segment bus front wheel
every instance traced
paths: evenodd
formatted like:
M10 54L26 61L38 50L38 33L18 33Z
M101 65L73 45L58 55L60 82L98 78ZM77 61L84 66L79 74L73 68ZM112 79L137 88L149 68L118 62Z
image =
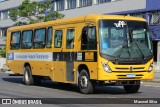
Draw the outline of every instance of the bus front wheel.
M140 85L138 84L134 85L124 85L124 90L128 93L137 93L140 87Z
M80 90L80 92L84 94L88 94L93 93L94 89L94 85L92 81L89 79L89 75L85 69L83 69L80 73L79 77L78 78L78 86Z

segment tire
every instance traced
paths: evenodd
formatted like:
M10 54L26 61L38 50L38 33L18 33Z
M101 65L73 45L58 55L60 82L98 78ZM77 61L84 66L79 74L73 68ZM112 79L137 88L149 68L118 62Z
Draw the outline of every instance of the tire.
M25 86L26 85L33 85L34 83L33 78L31 72L31 70L29 66L26 66L24 69L24 74L23 78Z
M33 76L31 70L29 66L26 66L24 70L24 74L23 78L25 86L26 85L40 85L41 81L41 77L39 76Z
M84 68L83 71L82 69L78 78L78 86L81 93L85 94L89 94L94 92L94 86L93 82L89 79L89 76L86 70Z
M124 90L128 93L137 93L140 87L140 84L135 84L137 85L124 85Z

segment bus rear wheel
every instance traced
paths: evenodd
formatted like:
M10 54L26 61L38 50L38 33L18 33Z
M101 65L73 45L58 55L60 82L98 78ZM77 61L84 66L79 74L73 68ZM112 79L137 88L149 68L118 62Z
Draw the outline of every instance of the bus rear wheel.
M28 66L26 66L24 70L24 74L23 78L25 86L26 85L39 85L41 82L41 77L37 76L33 76L31 72L31 68Z
M24 77L23 75L24 80L24 84L27 85L33 85L33 78L31 72L31 70L29 66L26 66L24 69Z
M137 85L124 85L124 90L128 93L137 93L140 87L140 84L135 84Z
M78 78L78 86L80 90L81 93L85 94L89 94L94 92L94 86L93 82L89 79L89 75L85 69L83 69L83 71L82 69Z

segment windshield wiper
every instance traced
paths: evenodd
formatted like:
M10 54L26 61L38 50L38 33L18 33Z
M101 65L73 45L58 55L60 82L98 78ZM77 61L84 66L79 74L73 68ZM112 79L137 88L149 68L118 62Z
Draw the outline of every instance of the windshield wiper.
M123 43L122 46L121 50L115 59L116 60L116 64L118 64L118 61L123 51L127 44L127 39L126 42Z
M138 48L138 49L140 52L143 60L147 59L146 58L142 51L137 43L137 41L134 41L136 45ZM129 31L129 35L132 43L133 43L133 35L135 35L139 33L133 34L130 32L132 31ZM143 33L144 33L144 32L143 31ZM142 33L141 32L141 34L142 34Z
M140 52L142 56L142 59L145 60L146 58L139 46L136 41L134 41L136 45L138 48L138 49Z
M117 56L117 58L121 58L120 57L123 51L127 44L125 41L122 45L122 49L121 50Z

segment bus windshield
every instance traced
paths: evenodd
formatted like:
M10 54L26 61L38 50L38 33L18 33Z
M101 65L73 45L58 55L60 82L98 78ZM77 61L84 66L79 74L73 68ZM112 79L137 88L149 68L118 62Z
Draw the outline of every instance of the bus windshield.
M107 55L118 58L132 58L130 59L139 58L145 58L148 56L152 55L152 48L151 41L147 28L147 24L146 22L136 21L132 21L114 20L100 20L99 23L99 27L100 45L100 53L106 55Z

